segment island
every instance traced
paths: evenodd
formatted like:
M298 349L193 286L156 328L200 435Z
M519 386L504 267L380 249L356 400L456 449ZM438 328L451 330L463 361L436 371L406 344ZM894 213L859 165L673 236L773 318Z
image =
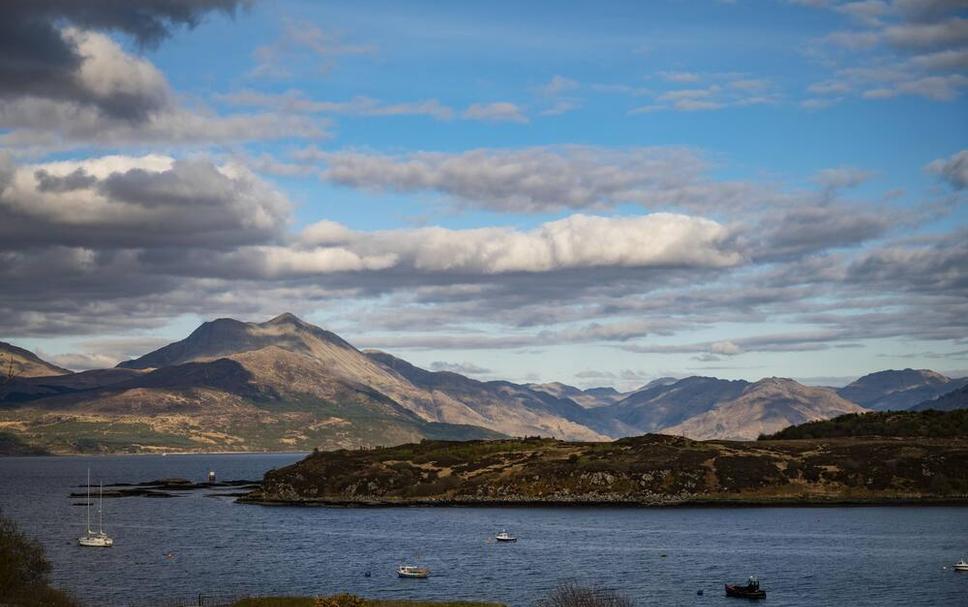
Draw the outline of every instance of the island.
M866 435L852 422L852 435L793 439L763 437L756 441L697 441L675 436L651 434L608 442L570 442L538 437L498 440L450 441L429 440L394 447L314 452L298 463L266 473L261 486L240 498L240 502L270 505L371 506L424 505L581 505L605 504L655 506L689 505L932 504L968 504L968 435L935 436L930 430L904 436ZM842 427L846 420L830 420L830 429ZM822 436L825 430L813 425L810 433ZM947 429L960 425L940 424Z

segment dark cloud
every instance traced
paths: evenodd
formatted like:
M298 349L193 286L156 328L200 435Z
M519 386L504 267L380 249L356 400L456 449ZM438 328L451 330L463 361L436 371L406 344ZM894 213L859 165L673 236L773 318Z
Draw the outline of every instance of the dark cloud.
M37 181L37 189L42 192L56 192L61 193L81 189L86 189L91 187L97 183L97 178L87 174L82 168L79 168L64 176L55 176L42 169L35 172L35 177Z
M172 160L164 157L147 156L142 158L113 157L51 164L17 169L0 194L0 250L44 247L87 247L91 255L117 248L172 248L189 246L200 249L220 249L247 244L268 243L280 238L289 216L289 203L282 194L242 167L217 167L208 159Z
M8 99L25 96L33 96L94 105L107 115L132 120L140 119L166 101L164 92L129 89L99 90L91 86L83 71L86 63L92 61L87 46L92 40L83 30L121 32L144 46L156 45L179 26L194 27L208 13L214 11L233 13L243 2L236 0L151 0L136 2L117 0L32 0L23 2L12 0L0 4L0 96ZM101 70L108 68L105 63L95 68Z

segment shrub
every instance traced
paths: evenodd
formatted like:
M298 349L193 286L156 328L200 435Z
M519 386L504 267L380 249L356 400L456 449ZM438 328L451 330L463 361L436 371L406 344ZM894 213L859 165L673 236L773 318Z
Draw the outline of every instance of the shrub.
M0 589L3 589L3 601L7 604L25 607L75 607L76 603L67 594L49 587L50 563L47 559L42 546L21 532L12 521L0 515Z
M587 587L569 581L560 584L550 592L548 596L536 602L536 607L634 607L634 601L629 597L610 589Z

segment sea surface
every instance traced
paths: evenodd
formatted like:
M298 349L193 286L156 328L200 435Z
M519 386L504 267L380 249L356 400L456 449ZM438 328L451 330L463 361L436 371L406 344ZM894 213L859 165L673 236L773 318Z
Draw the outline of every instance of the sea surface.
M953 573L950 564L968 553L968 507L709 508L388 508L374 509L271 507L238 504L230 497L195 491L176 498L105 498L105 529L116 539L113 549L80 548L75 539L83 533L85 512L68 493L81 490L90 467L93 483L140 482L176 476L202 482L210 469L222 480L261 478L263 471L299 460L300 454L203 455L0 458L0 509L46 546L56 585L72 592L86 605L173 605L210 596L352 592L363 596L423 599L486 599L516 606L531 605L564 579L618 589L632 597L637 605L704 606L745 604L723 596L723 582L741 582L756 574L768 593L767 605L908 606L968 606L968 574ZM402 563L429 566L433 573L429 580L397 579L394 568ZM496 544L492 535L505 528L520 537L516 544Z

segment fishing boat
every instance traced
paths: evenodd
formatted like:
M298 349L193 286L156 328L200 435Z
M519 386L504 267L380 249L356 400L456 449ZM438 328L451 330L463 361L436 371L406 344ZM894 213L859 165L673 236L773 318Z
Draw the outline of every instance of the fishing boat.
M402 565L397 569L398 577L405 578L425 579L429 577L430 573L430 568Z
M99 484L98 519L98 531L94 532L91 528L90 470L88 470L87 495L87 515L86 534L78 539L78 545L86 547L109 547L113 546L113 539L104 532L103 527L103 486Z
M963 559L953 565L953 569L956 571L968 572L968 561Z
M495 536L496 541L501 542L516 542L517 538L509 533L505 530L503 530Z
M751 576L745 586L725 584L725 591L727 596L731 597L753 599L766 599L766 592L760 588L757 577Z

